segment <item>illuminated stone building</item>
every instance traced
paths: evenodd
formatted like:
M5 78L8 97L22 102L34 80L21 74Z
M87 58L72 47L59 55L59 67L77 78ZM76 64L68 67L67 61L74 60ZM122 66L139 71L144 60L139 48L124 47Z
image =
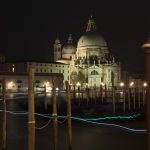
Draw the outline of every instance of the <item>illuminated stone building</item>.
M57 85L60 89L65 89L65 80L69 81L70 84L75 85L79 84L86 88L86 86L93 87L98 87L105 84L109 89L112 85L119 86L121 81L125 83L125 86L128 86L131 81L137 82L139 86L143 84L144 79L136 75L136 76L130 73L124 73L121 69L120 62L117 61L114 56L110 53L109 48L104 38L98 33L96 25L95 20L91 17L88 21L85 33L81 35L76 45L74 42L71 34L70 33L66 44L61 43L61 42L57 36L53 46L54 50L53 62L26 61L18 62L5 62L5 57L0 55L0 73L5 72L10 74L9 79L13 74L14 82L15 83L20 80L25 83L23 80L25 75L28 71L29 67L35 68L35 73L39 74L40 78L37 79L40 84L37 85L42 86L46 83L50 83L53 78L49 78L50 75L55 76L56 82L58 76L62 75L61 80ZM24 73L24 77L22 74L22 78L19 78L18 73ZM18 84L15 86L18 87ZM23 87L23 84L20 86Z
M95 21L92 17L88 20L86 31L80 38L77 44L77 48L73 43L73 39L71 33L68 38L67 44L62 47L61 46L60 40L58 38L55 40L54 47L54 62L59 62L70 65L70 69L69 71L70 73L69 80L71 84L76 84L77 82L81 82L83 86L87 85L90 87L99 87L102 83L107 85L108 86L112 86L112 85L116 86L118 85L120 81L121 69L120 62L116 61L115 57L111 54L110 55L109 49L106 42L102 36L98 33Z
M30 67L34 67L35 69L35 73L40 73L45 74L49 73L53 74L62 74L63 76L63 88L65 88L65 81L68 80L70 84L76 85L79 81L81 83L83 87L87 86L92 87L98 87L102 84L106 84L108 87L114 85L114 86L118 86L120 82L121 76L121 69L120 62L116 61L115 57L111 54L110 55L109 49L106 42L102 36L98 33L97 28L95 22L95 20L91 17L88 21L86 31L80 38L77 43L78 44L74 44L73 39L71 34L69 34L68 40L66 44L62 47L62 45L58 37L56 39L53 46L54 48L54 58L53 56L54 61L52 62L39 62L35 61L15 62L8 62L1 66L1 71L11 72L18 73L22 72L24 73L28 72L28 68Z

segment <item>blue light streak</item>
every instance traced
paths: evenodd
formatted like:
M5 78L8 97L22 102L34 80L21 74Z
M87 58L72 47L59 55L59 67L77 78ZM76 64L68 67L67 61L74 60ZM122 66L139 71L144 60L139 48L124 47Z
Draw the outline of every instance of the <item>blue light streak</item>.
M76 117L72 116L71 118L74 120L81 121L87 123L89 123L97 125L101 125L113 127L122 129L129 132L140 133L146 133L147 130L145 129L136 129L130 128L123 126L115 124L109 123L95 122L98 121L103 120L118 119L131 119L136 118L140 116L140 114L134 114L136 115L124 116L126 115L122 116L110 116L98 118L84 118ZM7 110L6 112L10 114L17 115L26 115L29 113L25 111L11 111ZM45 114L35 113L35 115L46 118L51 119L52 117L52 115L50 114ZM68 117L66 116L58 116L58 118L62 119L66 119ZM0 110L0 112L3 112L3 110Z

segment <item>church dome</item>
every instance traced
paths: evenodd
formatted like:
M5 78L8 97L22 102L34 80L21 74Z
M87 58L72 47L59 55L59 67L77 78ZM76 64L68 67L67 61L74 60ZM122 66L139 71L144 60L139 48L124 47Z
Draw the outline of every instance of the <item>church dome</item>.
M98 33L94 31L95 32L90 31L92 32L87 32L83 35L81 36L78 42L77 48L78 47L79 48L84 47L82 48L87 47L94 47L92 46L101 47L106 47L107 46L106 42L103 37L98 34Z
M62 52L62 54L75 54L76 50L76 48L72 43L72 36L70 33L67 44L63 47Z
M80 38L78 42L77 48L82 48L86 47L84 48L88 47L86 48L91 47L107 47L107 46L106 42L102 36L98 34L97 29L95 22L95 21L92 16L91 17L88 22L86 30L86 33L80 37Z
M75 54L76 50L76 47L70 44L68 44L64 46L62 50L62 54Z

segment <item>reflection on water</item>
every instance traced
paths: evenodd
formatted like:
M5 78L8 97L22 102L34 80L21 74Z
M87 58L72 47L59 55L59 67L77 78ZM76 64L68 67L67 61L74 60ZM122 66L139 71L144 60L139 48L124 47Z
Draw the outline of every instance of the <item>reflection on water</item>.
M13 98L16 96L12 93L11 92L8 96L7 94L7 97L12 99Z

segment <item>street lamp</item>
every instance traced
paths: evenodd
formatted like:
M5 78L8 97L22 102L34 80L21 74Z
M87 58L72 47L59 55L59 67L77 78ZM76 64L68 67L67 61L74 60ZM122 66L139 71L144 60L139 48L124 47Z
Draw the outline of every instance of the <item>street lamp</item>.
M102 82L100 86L100 95L102 103L103 105L103 87L106 85Z
M89 97L90 93L89 89L89 85L90 84L86 83L86 91L87 95L86 93L87 97L87 106L89 102Z
M104 86L105 85L102 81L101 85Z
M124 82L120 82L121 92L120 91L121 98L123 96L123 92Z
M144 87L147 87L147 83L145 81L143 84Z
M134 82L132 80L129 85L131 87L135 86L134 85Z
M123 87L124 85L123 81L122 83L121 81L120 86Z
M82 83L78 82L76 83L77 87L80 87L82 85L80 84Z
M145 103L146 88L148 86L146 82L144 82L143 85L143 107Z
M123 88L125 84L122 82L120 83L122 98L123 96L123 112L125 112L125 106L126 108L125 103L125 92L124 88Z
M135 88L132 87L134 87L135 84L132 80L129 85L132 89L133 88L133 106L135 110ZM132 92L131 93L132 95Z
M80 86L81 86L80 82L76 82L78 83L76 84L78 89L78 94L77 92L78 96L78 104L80 107Z

